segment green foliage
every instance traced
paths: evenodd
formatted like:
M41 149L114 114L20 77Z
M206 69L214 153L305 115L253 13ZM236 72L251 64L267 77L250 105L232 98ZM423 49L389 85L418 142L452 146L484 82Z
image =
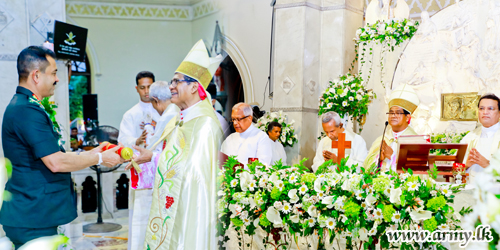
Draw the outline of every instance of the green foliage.
M355 202L351 200L344 205L345 215L349 217L355 217L359 215L359 212L361 208L362 207Z
M431 210L436 212L440 209L444 207L446 204L446 199L442 196L438 196L428 200L428 201L426 206Z
M424 229L432 232L433 231L437 228L437 222L435 218L436 217L431 217L433 218L428 219L423 222L423 227Z
M395 210L393 206L391 205L384 205L383 209L382 210L383 215L384 219L386 222L390 222L392 221L392 217L395 212Z

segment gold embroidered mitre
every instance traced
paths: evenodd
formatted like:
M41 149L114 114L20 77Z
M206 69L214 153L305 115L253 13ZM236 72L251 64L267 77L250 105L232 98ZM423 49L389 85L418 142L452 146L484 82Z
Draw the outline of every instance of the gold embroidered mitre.
M416 93L412 87L406 84L402 85L401 85L392 91L392 92L389 99L390 99L389 104L389 109L394 106L400 107L409 112L412 114L418 106L420 102L418 97Z
M213 58L210 58L203 40L199 40L193 47L180 65L175 72L181 73L195 79L206 89L211 81L214 74L222 61L223 57L219 55Z

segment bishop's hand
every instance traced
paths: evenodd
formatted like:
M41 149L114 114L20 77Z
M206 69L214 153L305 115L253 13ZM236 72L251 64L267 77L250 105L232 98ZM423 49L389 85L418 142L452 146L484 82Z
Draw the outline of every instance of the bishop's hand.
M391 158L393 153L394 153L393 149L389 146L387 144L385 140L384 140L382 144L381 155L381 161L386 160L384 159L389 159Z
M325 150L323 150L323 156L325 161L332 160L334 163L337 162L337 156L333 153L329 151Z
M134 150L135 149L139 152L139 156L135 157L135 155L133 159L137 164L141 164L145 163L150 162L153 156L153 152L147 149L140 147L134 146ZM128 170L132 168L132 162L130 162L125 168L125 170Z

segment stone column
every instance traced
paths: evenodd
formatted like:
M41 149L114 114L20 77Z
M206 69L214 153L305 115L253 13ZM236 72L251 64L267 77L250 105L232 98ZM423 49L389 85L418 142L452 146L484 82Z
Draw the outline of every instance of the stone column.
M362 26L363 16L363 0L277 0L275 22L273 73L274 94L272 111L283 110L289 118L295 120L295 128L298 135L299 143L292 148L286 148L289 163L295 164L305 157L309 158L305 165L310 167L314 156L320 127L318 113L319 97L330 81L347 72L354 57L354 39L356 29Z

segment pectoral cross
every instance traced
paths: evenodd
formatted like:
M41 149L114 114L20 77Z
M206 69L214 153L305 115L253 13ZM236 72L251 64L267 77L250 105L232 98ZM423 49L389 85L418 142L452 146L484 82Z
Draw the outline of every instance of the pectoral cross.
M351 141L346 141L345 138L345 133L340 133L339 132L337 141L332 141L332 148L336 148L338 149L337 154L337 162L339 166L341 162L341 160L345 158L345 149L348 148L350 149L351 147Z

